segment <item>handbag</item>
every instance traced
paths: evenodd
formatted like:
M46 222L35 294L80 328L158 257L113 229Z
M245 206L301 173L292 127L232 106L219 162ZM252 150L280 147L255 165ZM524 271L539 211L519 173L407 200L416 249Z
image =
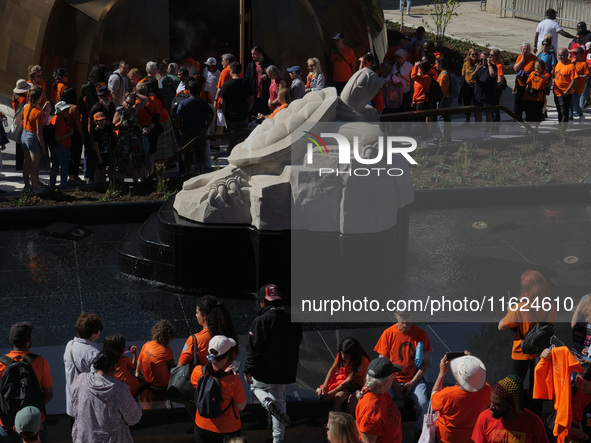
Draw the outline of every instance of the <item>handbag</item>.
M436 422L438 418L439 413L432 410L431 400L430 399L428 410L426 414L424 415L422 429L420 437L417 443L435 443L436 439Z
M16 143L20 144L23 130L23 126L22 113L25 106L21 104L17 110L14 117L10 127L10 131L5 135L8 139L13 141Z
M173 402L184 404L190 402L194 402L195 390L191 382L191 375L194 369L197 365L197 348L195 336L196 335L192 334L193 348L193 360L192 364L186 364L182 366L173 368L170 373L169 383L166 389L166 397Z
M538 322L523 338L521 344L521 349L524 354L540 354L542 351L550 346L552 337L554 336L554 332L553 325L545 322Z
M536 96L537 96L540 91L538 89L531 87L530 86L527 90L528 94L535 97Z

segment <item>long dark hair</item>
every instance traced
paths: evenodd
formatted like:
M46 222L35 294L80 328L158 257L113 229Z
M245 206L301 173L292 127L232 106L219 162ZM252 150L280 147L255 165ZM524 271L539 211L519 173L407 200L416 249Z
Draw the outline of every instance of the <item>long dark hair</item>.
M111 350L103 350L97 355L92 364L97 371L110 372L110 370L114 370L118 362L120 357L115 351Z
M209 332L211 336L222 335L234 339L238 345L238 336L235 329L230 312L227 309L223 301L214 296L207 295L197 300L197 306L200 312L206 316L206 321Z
M356 371L360 366L362 358L364 355L369 361L369 357L364 350L359 341L354 338L349 337L342 340L339 345L339 349L338 362L339 367L345 366L347 363L342 360L341 354L347 354L350 358L350 367L352 371Z

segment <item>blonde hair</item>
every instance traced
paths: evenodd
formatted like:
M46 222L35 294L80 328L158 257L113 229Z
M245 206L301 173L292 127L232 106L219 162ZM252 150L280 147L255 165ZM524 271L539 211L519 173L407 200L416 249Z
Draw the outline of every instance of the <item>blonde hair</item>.
M347 413L341 412L329 411L328 427L329 425L328 434L332 443L353 443L358 442L359 435L354 417Z
M317 75L322 73L320 61L318 58L313 57L308 59L307 62L308 65L313 65L314 67L313 71L314 73L315 78Z
M291 97L290 90L287 88L279 88L277 92L279 102L283 104L290 104L292 100Z
M42 72L42 67L39 65L30 65L28 68L28 76L31 81L33 81L34 80L37 73Z

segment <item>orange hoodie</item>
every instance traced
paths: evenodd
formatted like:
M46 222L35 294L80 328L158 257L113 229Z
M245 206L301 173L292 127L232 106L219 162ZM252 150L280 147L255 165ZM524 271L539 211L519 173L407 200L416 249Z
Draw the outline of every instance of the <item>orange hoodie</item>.
M557 442L564 442L572 423L571 393L570 376L571 372L584 372L578 361L566 346L552 348L551 361L543 358L541 358L535 369L535 373L533 394L533 398L540 399L552 399L554 396L554 407L557 412L553 433L557 438Z
M417 103L421 103L428 102L428 94L431 83L433 79L429 74L425 74L421 73L419 65L415 65L412 69L410 79L414 81L414 85L413 102Z

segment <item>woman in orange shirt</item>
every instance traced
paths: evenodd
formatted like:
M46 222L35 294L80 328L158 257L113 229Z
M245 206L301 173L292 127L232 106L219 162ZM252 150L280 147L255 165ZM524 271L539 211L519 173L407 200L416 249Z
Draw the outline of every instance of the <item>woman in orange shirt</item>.
M28 67L28 79L29 77L28 83L41 86L43 91L41 102L46 102L46 86L45 82L43 78L43 74L41 66L37 65L32 65Z
M356 404L357 404L355 393L362 388L365 382L365 378L370 359L359 342L359 341L353 338L345 338L339 345L338 354L333 364L330 368L323 384L317 391L320 398L326 401L333 401L333 411L342 411L343 405L347 405L347 412L354 414Z
M534 63L534 71L528 77L526 84L526 90L524 98L524 105L526 116L525 120L528 122L535 122L536 127L542 120L543 109L545 94L545 89L550 79L550 74L545 71L545 62L539 59Z
M59 68L53 73L54 81L51 88L51 98L53 103L56 103L61 100L62 95L63 91L67 88L67 83L69 79L69 75L68 71L64 68Z
M236 352L236 341L222 335L216 335L210 341L208 347L207 365L194 367L191 377L191 382L198 392L200 385L206 381L206 375L217 378L220 388L220 406L221 414L214 418L205 418L200 413L198 403L195 418L195 438L197 443L223 443L226 438L238 434L241 428L241 422L239 412L246 407L246 398L243 386L238 376L231 371L236 370L231 365L232 361Z
M282 110L288 107L291 102L291 96L289 88L280 88L277 92L277 100L279 104L268 116L264 116L263 114L259 113L257 119L259 122L267 118L273 119L277 113Z
M30 189L35 193L39 191L39 166L42 158L46 152L46 147L43 135L43 128L45 124L45 110L50 105L47 101L42 109L40 105L43 95L43 90L40 85L35 85L29 90L28 97L28 104L24 107L22 115L23 121L23 131L21 141L23 146L24 154L23 174L25 189Z

